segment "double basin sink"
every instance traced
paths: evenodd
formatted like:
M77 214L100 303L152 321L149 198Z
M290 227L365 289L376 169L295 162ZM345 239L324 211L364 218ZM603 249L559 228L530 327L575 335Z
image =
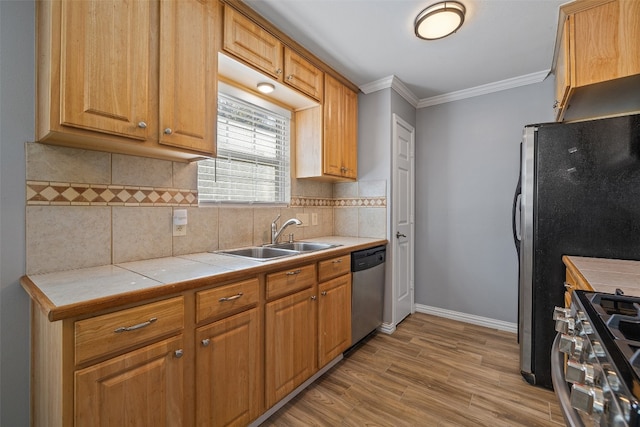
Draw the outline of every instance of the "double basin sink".
M250 259L260 261L265 261L299 254L328 249L339 246L334 244L307 242L289 242L270 245L218 251L216 253Z

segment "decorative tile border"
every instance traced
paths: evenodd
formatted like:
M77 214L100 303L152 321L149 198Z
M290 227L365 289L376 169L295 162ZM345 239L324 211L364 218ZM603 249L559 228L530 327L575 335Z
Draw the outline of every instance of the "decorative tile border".
M113 185L68 183L33 181L26 181L26 205L48 205L99 206L187 206L198 207L198 195L197 190L193 190Z
M181 206L198 207L198 191L194 190L98 184L48 182L43 181L26 181L26 205L79 206ZM322 198L292 197L290 201L290 207L386 207L386 197L376 197L342 198L338 199Z
M358 198L344 198L335 200L335 207L386 207L386 197L362 197Z
M297 197L292 197L290 203L290 207L375 207L373 208L382 207L386 207L386 197L370 197L350 198L328 199Z

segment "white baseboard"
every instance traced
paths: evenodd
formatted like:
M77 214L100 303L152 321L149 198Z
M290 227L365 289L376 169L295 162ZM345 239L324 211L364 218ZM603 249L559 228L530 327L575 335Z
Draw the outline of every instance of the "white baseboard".
M472 324L500 330L515 333L517 333L517 324L469 314L435 307L418 304L416 304L415 307L416 312L424 313Z
M377 329L381 332L386 334L390 334L394 333L396 329L396 325L392 323L384 323Z

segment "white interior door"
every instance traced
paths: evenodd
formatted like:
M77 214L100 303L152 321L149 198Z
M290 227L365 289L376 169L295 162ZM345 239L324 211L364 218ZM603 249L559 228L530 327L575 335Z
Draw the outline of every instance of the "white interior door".
M395 325L402 321L405 317L414 312L414 214L415 209L414 198L414 175L415 161L414 157L415 135L415 128L393 113L393 157L392 232L391 239L393 246L393 290L394 296L393 319Z

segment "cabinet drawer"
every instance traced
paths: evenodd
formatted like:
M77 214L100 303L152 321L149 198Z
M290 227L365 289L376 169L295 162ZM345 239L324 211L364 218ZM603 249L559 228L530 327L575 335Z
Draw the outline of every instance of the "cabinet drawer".
M346 255L319 262L318 265L318 281L321 282L340 276L349 272L351 267L350 262L350 255L348 254Z
M252 279L198 292L196 294L196 322L199 323L206 320L214 318L226 313L234 311L246 306L257 304L259 300L259 282L257 278Z
M158 337L182 330L184 326L184 301L182 296L91 318L75 322L75 363L80 364L109 353L115 353L130 348Z
M269 299L290 293L313 286L315 282L315 272L316 274L315 264L310 264L266 275L266 297Z

